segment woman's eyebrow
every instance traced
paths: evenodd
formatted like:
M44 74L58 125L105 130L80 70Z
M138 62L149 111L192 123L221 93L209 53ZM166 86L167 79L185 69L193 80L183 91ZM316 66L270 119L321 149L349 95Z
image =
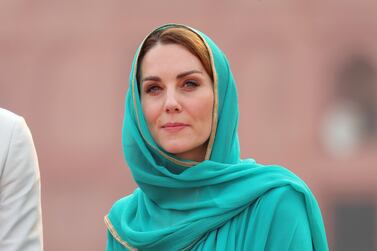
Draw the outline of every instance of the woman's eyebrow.
M202 74L202 71L196 70L191 70L189 71L188 71L178 74L176 78L179 79L180 79L188 75L196 73ZM148 76L144 78L143 78L141 82L144 83L142 82L149 81L161 81L161 79L157 76Z
M141 82L144 83L142 82L149 81L161 81L161 79L157 76L148 76L144 78L143 78Z
M190 70L192 71L188 71L178 74L176 78L179 79L180 79L186 76L191 74L196 73L202 74L202 72L198 70Z

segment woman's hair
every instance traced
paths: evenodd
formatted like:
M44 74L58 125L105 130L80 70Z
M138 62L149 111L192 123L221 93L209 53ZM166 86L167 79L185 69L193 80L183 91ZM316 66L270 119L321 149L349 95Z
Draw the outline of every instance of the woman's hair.
M141 64L144 57L148 51L158 44L177 44L183 46L199 59L208 75L213 81L213 73L211 64L211 60L209 52L203 40L194 32L186 28L182 27L172 27L164 29L158 29L151 33L147 38L143 44L139 54L137 69L137 80L140 85L141 69Z

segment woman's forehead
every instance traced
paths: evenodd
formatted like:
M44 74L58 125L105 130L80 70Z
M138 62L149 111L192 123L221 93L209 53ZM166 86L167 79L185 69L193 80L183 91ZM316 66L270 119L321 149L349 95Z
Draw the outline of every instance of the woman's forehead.
M176 44L159 44L149 50L145 55L141 63L141 71L142 75L149 74L154 74L166 72L180 72L196 70L197 71L203 71L204 68L199 59L184 47L180 45Z

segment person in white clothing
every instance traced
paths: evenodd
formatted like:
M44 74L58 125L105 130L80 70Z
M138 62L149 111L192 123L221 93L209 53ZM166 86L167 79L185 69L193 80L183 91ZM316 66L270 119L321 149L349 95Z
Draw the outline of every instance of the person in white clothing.
M34 145L30 131L25 121L22 117L4 109L0 108L0 251L39 251L43 250L42 220L41 209L40 182L40 175L37 157Z

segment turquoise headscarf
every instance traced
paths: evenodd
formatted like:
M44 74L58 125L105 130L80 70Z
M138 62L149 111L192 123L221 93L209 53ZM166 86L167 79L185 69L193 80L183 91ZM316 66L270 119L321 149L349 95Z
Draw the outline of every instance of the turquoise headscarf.
M214 74L214 107L212 129L206 154L206 160L200 163L193 161L180 159L166 152L157 145L150 134L141 106L136 77L138 57L141 45L136 54L132 65L129 88L126 99L122 141L125 157L133 176L139 187L130 195L116 202L105 219L108 230L107 251L134 250L158 251L163 250L288 250L310 250L323 251L328 250L324 227L319 207L312 193L303 181L291 172L281 166L268 166L256 163L253 159L241 160L238 137L238 103L235 83L226 57L211 39L201 32L186 26L174 24L168 24L156 29L165 29L171 27L184 27L199 35L209 50Z

